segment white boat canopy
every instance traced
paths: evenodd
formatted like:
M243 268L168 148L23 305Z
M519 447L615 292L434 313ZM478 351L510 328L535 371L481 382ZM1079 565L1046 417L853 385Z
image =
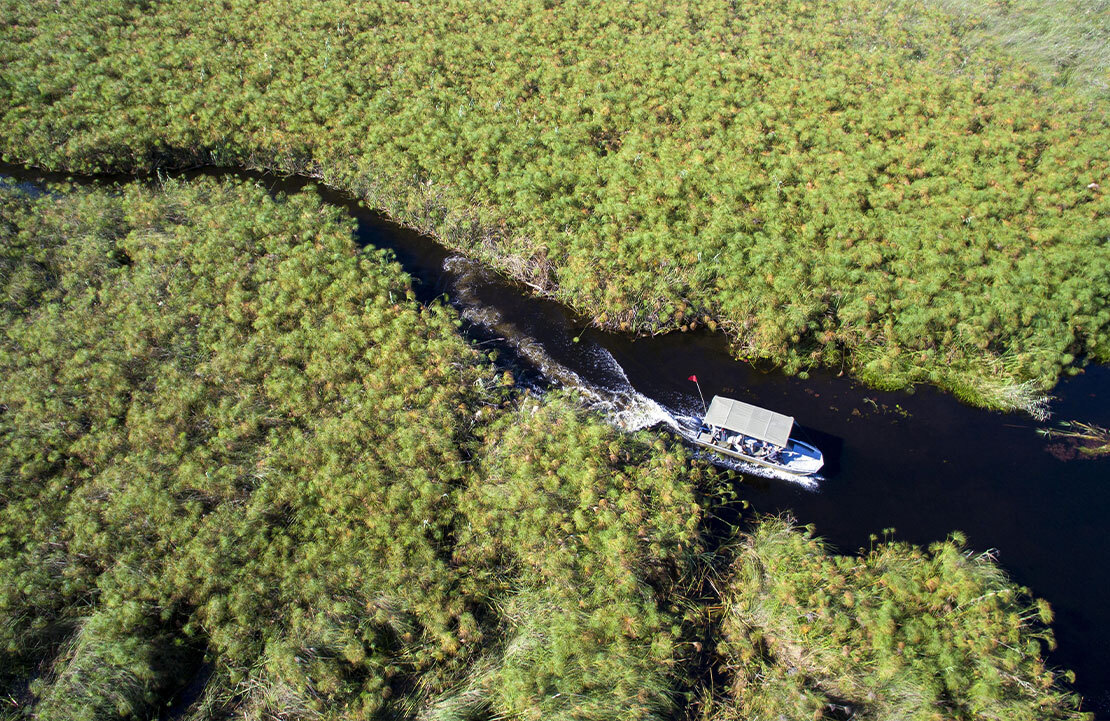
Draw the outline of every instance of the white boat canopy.
M794 421L793 417L787 416L743 402L719 396L714 396L704 419L705 423L711 426L723 428L770 443L783 448L787 445Z

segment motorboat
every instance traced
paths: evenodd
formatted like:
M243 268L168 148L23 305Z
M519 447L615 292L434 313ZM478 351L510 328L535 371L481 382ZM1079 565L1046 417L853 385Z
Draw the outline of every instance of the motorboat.
M818 472L824 464L823 454L813 445L791 437L794 425L794 418L740 401L720 396L714 396L708 408L695 439L696 443L719 454L757 464L797 476L810 476Z

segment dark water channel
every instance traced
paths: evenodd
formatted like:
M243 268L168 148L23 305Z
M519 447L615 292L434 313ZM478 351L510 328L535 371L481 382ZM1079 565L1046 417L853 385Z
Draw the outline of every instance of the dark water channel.
M828 465L815 489L779 479L746 475L741 493L758 511L788 511L846 553L868 546L871 535L893 527L898 539L926 545L959 529L975 551L991 550L1013 578L1053 605L1058 646L1049 663L1074 670L1088 709L1110 720L1110 572L1104 564L1110 549L1110 460L1059 459L1058 443L1037 435L1039 424L1027 416L981 411L929 388L890 393L878 392L828 372L813 372L806 381L733 360L721 335L695 333L635 339L584 328L584 322L556 303L539 301L488 273L474 279L441 272L443 249L379 220L364 219L359 226L362 241L393 246L407 269L436 292L454 293L459 282L466 282L465 295L502 316L498 329L509 327L540 342L548 355L589 382L621 393L623 380L676 415L698 415L702 405L689 375L697 374L707 400L717 393L732 396L796 417L803 435L824 451ZM1056 386L1053 417L1110 425L1110 367L1094 366ZM615 371L607 356L620 365Z
M926 387L913 392L876 392L830 372L813 372L804 380L732 360L723 337L705 332L636 339L587 329L584 321L557 303L533 298L521 288L460 258L430 239L390 223L339 194L325 190L320 193L330 203L344 207L358 219L358 242L393 249L424 302L445 294L470 321L469 331L477 342L499 345L531 371L526 383L580 385L625 407L631 404L641 426L700 413L701 401L688 376L696 373L708 400L714 393L732 396L796 417L803 435L824 450L828 467L814 489L781 479L746 476L740 492L758 511L789 511L845 553L868 546L870 536L894 527L897 538L925 545L959 529L976 552L990 549L1013 578L1053 604L1058 649L1049 656L1053 665L1074 670L1087 709L1110 720L1110 572L1105 565L1110 543L1110 460L1065 459L1067 450L1035 433L1040 424L1026 416L977 410ZM1051 407L1055 419L1075 419L1110 427L1110 368L1095 365L1057 385ZM298 192L304 180L206 169L178 175L238 175L258 179L275 191ZM35 181L59 178L0 165L0 173Z

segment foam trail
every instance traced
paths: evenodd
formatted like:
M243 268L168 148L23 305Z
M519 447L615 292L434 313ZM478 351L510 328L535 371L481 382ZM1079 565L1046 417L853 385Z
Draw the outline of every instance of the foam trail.
M444 262L445 269L458 275L455 295L463 307L462 314L464 318L502 336L520 355L536 367L547 378L563 386L577 389L593 409L599 411L616 426L629 431L650 427L662 423L678 431L678 424L670 413L658 403L635 390L623 370L610 353L605 348L584 346L583 351L591 354L598 363L617 380L609 388L588 381L571 369L555 360L545 349L543 344L507 321L496 309L481 304L471 291L472 285L469 281L483 273L485 269L469 260L455 255Z
M612 403L617 414L621 421L620 425L631 430L650 427L661 423L681 434L682 428L679 421L671 411L656 401L635 390L621 366L607 349L595 345L589 350L594 359L619 378L615 388L599 389L607 392L612 398L607 401L602 398L601 403Z
M547 378L563 386L576 389L592 409L600 411L611 423L625 430L632 431L650 427L662 423L680 432L679 425L671 414L660 404L635 390L626 380L621 388L605 388L585 380L579 374L552 358L539 341L518 331L514 326L505 322L500 314L489 308L479 308L467 307L462 312L463 317L501 335L524 358L537 368ZM615 367L620 367L608 352L601 349L608 361Z

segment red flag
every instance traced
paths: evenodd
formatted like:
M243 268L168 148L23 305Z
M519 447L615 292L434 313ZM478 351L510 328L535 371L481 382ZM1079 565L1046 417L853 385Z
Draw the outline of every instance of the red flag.
M698 381L696 375L693 375L689 376L688 380L697 383Z

